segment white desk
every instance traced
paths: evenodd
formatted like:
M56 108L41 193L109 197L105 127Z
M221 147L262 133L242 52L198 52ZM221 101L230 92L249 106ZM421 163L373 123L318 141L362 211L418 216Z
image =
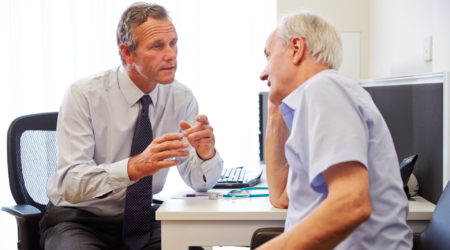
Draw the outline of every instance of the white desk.
M273 208L270 203L267 197L256 197L233 200L231 199L223 199L213 200L197 198L181 199L172 199L166 200L163 204L156 212L156 219L161 220L162 238L162 249L185 249L189 246L248 246L253 232L258 228L263 227L283 227L286 214L286 210Z
M423 232L426 228L430 219L435 208L435 204L432 203L420 196L416 196L411 200L409 202L409 212L407 218L407 223L411 228L413 232Z
M268 197L256 197L233 200L227 199L210 200L206 198L168 199L163 204L156 212L156 219L161 221L162 233L162 250L184 249L188 249L188 246L247 246L250 244L251 236L256 229L262 227L283 227L286 214L286 210L273 208L269 201ZM416 201L410 201L410 207L408 217L408 224L413 224L416 228L420 229L425 227L434 210L434 205L421 197L414 197Z

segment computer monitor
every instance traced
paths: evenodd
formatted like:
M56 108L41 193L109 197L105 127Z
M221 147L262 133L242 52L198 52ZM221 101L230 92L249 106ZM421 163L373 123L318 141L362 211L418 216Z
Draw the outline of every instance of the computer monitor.
M268 92L260 92L259 95L259 156L261 163L265 164L265 134L266 132L267 120Z
M436 74L419 75L407 77L396 77L362 81L361 85L368 91L383 117L391 133L399 161L411 155L418 154L418 158L413 173L419 182L419 194L436 204L443 190L443 180L447 179L445 175L448 161L447 146L446 118L448 110L446 106L447 90L444 73Z

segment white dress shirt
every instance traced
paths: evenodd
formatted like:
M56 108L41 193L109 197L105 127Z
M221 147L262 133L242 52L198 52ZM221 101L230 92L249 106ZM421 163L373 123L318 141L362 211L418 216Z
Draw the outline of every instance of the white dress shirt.
M78 81L69 88L64 98L58 115L57 132L57 140L58 162L57 170L50 178L47 184L47 194L51 202L57 206L67 206L78 207L96 214L105 216L122 214L124 208L126 188L134 182L129 179L127 168L135 126L140 108L140 99L144 94L131 80L122 66L116 69L108 70L97 75ZM179 121L184 120L195 126L195 117L198 113L198 104L190 89L175 80L172 84L157 84L156 88L149 94L152 100L149 109L149 114L154 138L170 132L180 132ZM204 161L197 156L194 148L190 147L190 156L181 158L182 162L176 167L185 183L197 191L205 191L213 187L220 176L223 166L223 162L218 153L210 160ZM153 176L152 190L154 194L161 191L168 174L169 169L163 169Z

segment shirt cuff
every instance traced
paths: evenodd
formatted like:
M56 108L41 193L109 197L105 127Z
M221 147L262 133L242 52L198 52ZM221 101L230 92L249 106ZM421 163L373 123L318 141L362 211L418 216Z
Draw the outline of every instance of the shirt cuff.
M129 158L125 158L125 159L109 164L105 167L105 171L108 172L110 178L109 178L111 186L114 188L126 187L127 186L132 182L129 178L127 168Z
M211 158L207 160L204 160L199 157L197 153L195 155L193 161L197 165L201 166L202 169L207 170L211 168L216 168L217 166L222 160L217 150L214 151L216 152L214 156L214 157Z

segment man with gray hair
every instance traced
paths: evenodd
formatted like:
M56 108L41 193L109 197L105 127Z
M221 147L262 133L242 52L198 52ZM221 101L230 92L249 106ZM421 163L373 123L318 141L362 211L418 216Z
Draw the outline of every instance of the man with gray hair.
M276 207L288 209L284 233L264 244L258 249L412 249L412 233L406 222L408 202L403 190L397 157L391 136L386 123L367 92L356 82L337 73L342 57L342 45L337 31L321 17L308 12L300 12L285 17L266 42L265 52L267 64L260 78L267 81L270 88L269 95L268 120L266 135L266 167L271 203Z
M190 89L175 80L177 65L177 33L165 9L159 5L143 3L134 3L123 13L117 31L117 39L122 65L116 68L76 82L67 91L58 115L57 136L58 162L56 171L50 178L47 185L47 194L51 203L40 223L42 247L48 249L161 249L160 223L155 221L154 213L158 206L152 203L152 194L162 191L170 167L176 166L184 182L197 191L206 191L214 186L222 172L223 162L216 150L213 130L206 115L198 115L198 104Z

